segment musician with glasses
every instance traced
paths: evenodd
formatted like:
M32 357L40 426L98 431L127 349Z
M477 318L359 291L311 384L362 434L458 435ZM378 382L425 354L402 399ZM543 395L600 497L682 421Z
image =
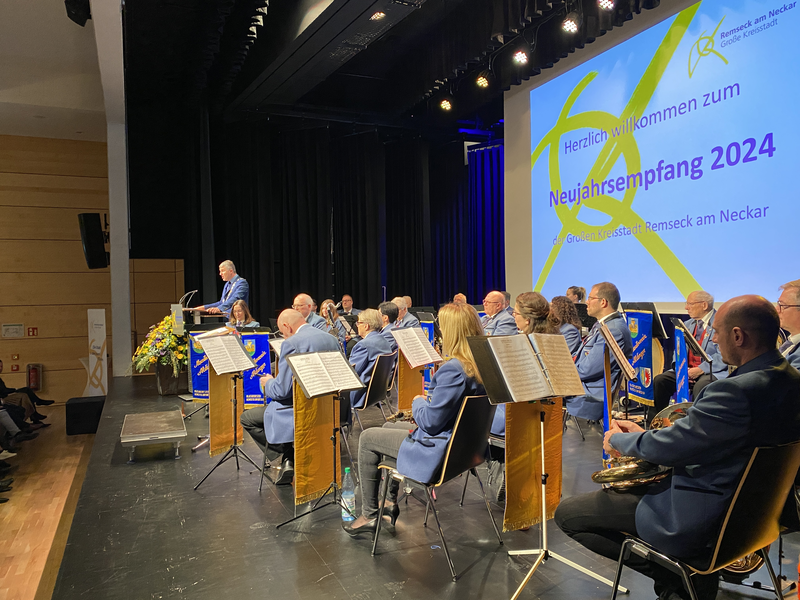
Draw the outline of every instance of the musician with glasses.
M491 291L486 296L483 301L484 312L487 314L481 320L484 330L485 335L490 336L501 335L513 335L517 333L517 326L513 316L506 309L506 301L503 292L497 291Z
M365 309L359 313L357 323L358 333L361 339L353 348L348 360L366 388L350 391L350 403L353 408L363 408L367 392L375 364L378 356L393 353L392 347L389 342L381 333L383 322L381 313L374 309Z
M800 440L800 373L792 367L775 347L779 326L779 316L772 304L760 296L741 296L724 303L716 313L714 338L724 362L737 367L727 378L715 381L704 388L683 418L666 428L646 431L630 421L614 421L604 440L604 449L611 454L629 456L672 468L671 475L660 481L624 491L610 488L564 499L555 513L556 524L569 536L587 548L614 561L618 560L622 543L628 534L639 537L660 551L680 559L699 560L709 556L742 473L756 447L782 445ZM679 576L634 554L625 564L655 580L655 591L660 600L682 600L689 597ZM699 600L709 600L716 597L719 575L715 574L692 576Z
M689 293L684 305L690 317L684 324L689 332L712 360L711 365L692 353L688 352L688 371L689 385L694 398L698 397L703 388L715 380L727 377L729 367L723 362L717 346L713 341L715 315L714 298L710 293L700 290ZM671 397L676 391L676 375L673 362L673 368L654 377L654 406L648 407L647 418L649 422L662 410L668 406Z
M781 327L789 333L788 339L781 345L780 350L783 355L791 365L800 370L800 279L786 283L780 287L782 291L777 304Z
M313 311L316 305L314 300L308 294L302 293L296 296L292 305L292 309L299 312L310 326L327 332L328 328L328 324L324 318Z

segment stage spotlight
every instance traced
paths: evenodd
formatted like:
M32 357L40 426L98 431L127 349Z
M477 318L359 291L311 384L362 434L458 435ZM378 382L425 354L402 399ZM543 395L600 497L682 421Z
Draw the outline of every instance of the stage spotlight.
M562 24L562 28L565 32L572 33L576 33L580 27L581 23L581 18L578 12L572 11L567 15Z
M448 111L452 110L452 105L451 101L447 98L443 98L439 103L439 107L444 111Z
M491 75L488 70L484 70L479 73L475 80L475 84L479 87L485 89L490 87L491 81Z
M606 11L610 11L614 9L614 0L598 0L598 5L601 9Z
M368 19L371 21L378 21L383 19L387 16L384 12L379 11L375 13Z
M529 59L528 54L525 50L520 49L514 52L513 56L513 60L515 64L520 65L526 65Z

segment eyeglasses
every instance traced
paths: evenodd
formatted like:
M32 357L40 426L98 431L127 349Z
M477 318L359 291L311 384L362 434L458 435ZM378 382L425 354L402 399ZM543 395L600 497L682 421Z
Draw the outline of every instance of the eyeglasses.
M366 325L367 323L363 321L357 321L356 325Z
M483 305L492 304L501 304L501 302L497 301L492 301L484 300L483 303Z
M304 307L306 306L310 306L310 304L293 304L292 307L295 310L299 310Z
M685 306L690 306L703 303L703 301L687 302L689 301L685 302Z
M513 309L512 310L512 316L523 316L522 313L519 312Z
M800 308L800 305L791 305L785 304L779 301L777 303L777 307L778 311L782 311L789 308Z
M601 298L599 297L591 296L587 296L587 300L601 300Z

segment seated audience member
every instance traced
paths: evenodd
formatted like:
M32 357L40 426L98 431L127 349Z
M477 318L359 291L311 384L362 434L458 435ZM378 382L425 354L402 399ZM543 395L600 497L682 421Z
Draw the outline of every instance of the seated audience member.
M625 321L617 310L620 302L620 295L615 285L607 282L595 284L587 298L587 313L598 320L579 349L575 357L575 363L587 395L567 400L566 407L570 415L590 420L599 420L603 418L604 394L604 339L600 331L600 324L605 323L626 357L630 360L632 356L632 344L630 332ZM611 358L611 390L615 390L621 376L621 370L612 353Z
M47 400L39 398L29 387L17 388L8 388L0 377L0 399L4 399L14 393L21 393L27 396L31 403L35 406L44 406L51 405L55 402L52 400ZM3 364L0 359L0 373L3 373Z
M559 320L559 331L564 337L571 353L574 356L580 347L582 342L581 329L582 326L573 302L565 296L556 296L551 301L551 309L556 318Z
M505 298L502 292L496 291L491 291L486 296L483 302L484 311L487 315L482 318L482 323L485 335L489 336L498 335L513 335L517 333L517 327L514 317L505 310Z
M779 317L774 307L762 297L741 296L724 303L715 316L715 339L724 361L738 368L727 378L712 382L700 393L685 417L666 429L645 431L629 421L615 421L605 436L604 447L610 453L637 457L656 464L672 467L672 475L659 482L626 490L604 489L562 500L555 514L556 524L569 536L589 549L614 561L618 560L621 545L627 534L636 535L665 553L685 559L709 556L739 479L755 447L780 445L800 440L800 375L775 348L779 327ZM658 599L678 600L689 598L679 575L633 554L626 564L653 579ZM716 598L719 574L691 576L700 600Z
M249 302L249 286L246 280L237 274L234 263L229 260L225 260L219 266L219 275L225 283L220 300L214 303L197 307L197 310L204 310L211 314L228 314L234 302L239 299Z
M341 299L342 315L349 315L356 316L360 314L361 310L353 307L353 298L348 294L344 294Z
M703 389L714 380L727 377L729 367L722 361L717 344L713 342L715 313L713 296L706 291L694 291L689 294L686 300L685 307L691 319L684 322L688 331L713 361L710 365L689 351L688 356L688 369L689 385L694 398L698 397ZM671 397L676 391L676 377L674 359L672 368L656 376L653 381L654 391L654 407L648 407L647 415L648 421L652 420L659 412L668 406Z
M343 324L339 319L338 312L335 305L331 299L327 299L322 302L320 312L320 316L324 318L326 322L326 331L338 339L343 350L349 337Z
M361 340L354 346L349 359L361 381L368 387L376 360L379 355L392 354L392 349L387 339L380 333L383 326L382 314L376 309L366 309L358 315L357 326ZM350 403L353 408L363 408L366 396L367 387L350 392Z
M433 376L427 397L418 396L413 399L412 415L418 427L409 434L410 423L388 423L383 426L366 429L360 436L358 455L359 482L361 486L362 506L361 515L351 523L343 524L345 531L352 536L375 531L377 523L379 482L381 478L378 466L383 457L396 458L398 470L404 475L423 482L431 481L440 471L457 416L466 396L481 395L485 393L473 358L467 342L467 336L482 335L482 328L476 310L468 304L448 304L441 308L438 314L443 340L443 353L447 358ZM396 482L391 483L387 507L393 525L399 513Z
M315 312L316 308L316 303L308 294L302 293L295 297L292 308L301 313L306 322L314 327L323 331L327 331L328 326L326 320Z
M457 304L461 303L462 304L466 304L467 302L467 298L465 294L461 293L457 293L453 298L452 302Z
M271 461L283 454L282 466L275 484L288 485L293 480L294 468L293 373L287 362L287 357L295 353L306 353L328 351L341 351L336 338L308 324L302 314L298 310L288 309L279 314L278 325L285 340L282 344L277 377L268 374L261 378L261 384L269 401L265 407L258 407L246 410L241 415L240 420L244 428Z
M0 380L0 402L18 426L23 429L29 428L25 422L28 418L35 425L34 429L49 426L42 421L48 417L36 411L36 404L51 405L53 401L39 399L31 389L26 387L17 389L7 387L1 378ZM0 374L3 370L3 362L0 360Z
M260 323L254 320L249 310L247 303L243 300L238 300L231 306L231 318L228 324L238 328L253 328L260 327Z
M386 339L390 346L392 353L398 348L395 338L391 333L392 330L396 328L396 322L398 318L399 312L397 305L392 302L383 302L378 307L382 320L382 328L380 331L381 335Z
M22 431L13 420L6 409L0 407L0 446L4 450L10 452L16 452L16 448L18 443L34 439L38 437L38 433Z
M526 292L516 297L514 309L514 317L517 329L524 335L535 333L558 334L558 322L545 298L537 292ZM502 501L505 495L504 472L504 454L502 450L491 447L492 456L495 460L492 464L490 470L490 483L493 487L498 501ZM492 435L505 437L505 405L501 404L497 406L490 431Z
M396 297L391 301L398 307L398 318L395 324L396 328L420 327L420 322L415 316L408 312L410 305L406 302L405 297Z
M777 306L780 318L781 327L789 332L789 336L780 349L783 355L792 366L800 371L800 279L781 285L782 292L778 301Z
M573 303L579 303L583 304L586 303L586 292L585 288L577 286L572 286L568 288L566 293L566 297L573 301Z

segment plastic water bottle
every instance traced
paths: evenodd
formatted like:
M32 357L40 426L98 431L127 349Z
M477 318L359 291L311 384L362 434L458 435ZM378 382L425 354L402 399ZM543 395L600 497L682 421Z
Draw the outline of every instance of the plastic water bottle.
M350 473L350 467L346 467L344 470L342 493L342 499L345 506L349 509L350 513L344 508L342 508L342 520L345 522L352 522L355 518L356 501L355 498L355 487L353 479Z

